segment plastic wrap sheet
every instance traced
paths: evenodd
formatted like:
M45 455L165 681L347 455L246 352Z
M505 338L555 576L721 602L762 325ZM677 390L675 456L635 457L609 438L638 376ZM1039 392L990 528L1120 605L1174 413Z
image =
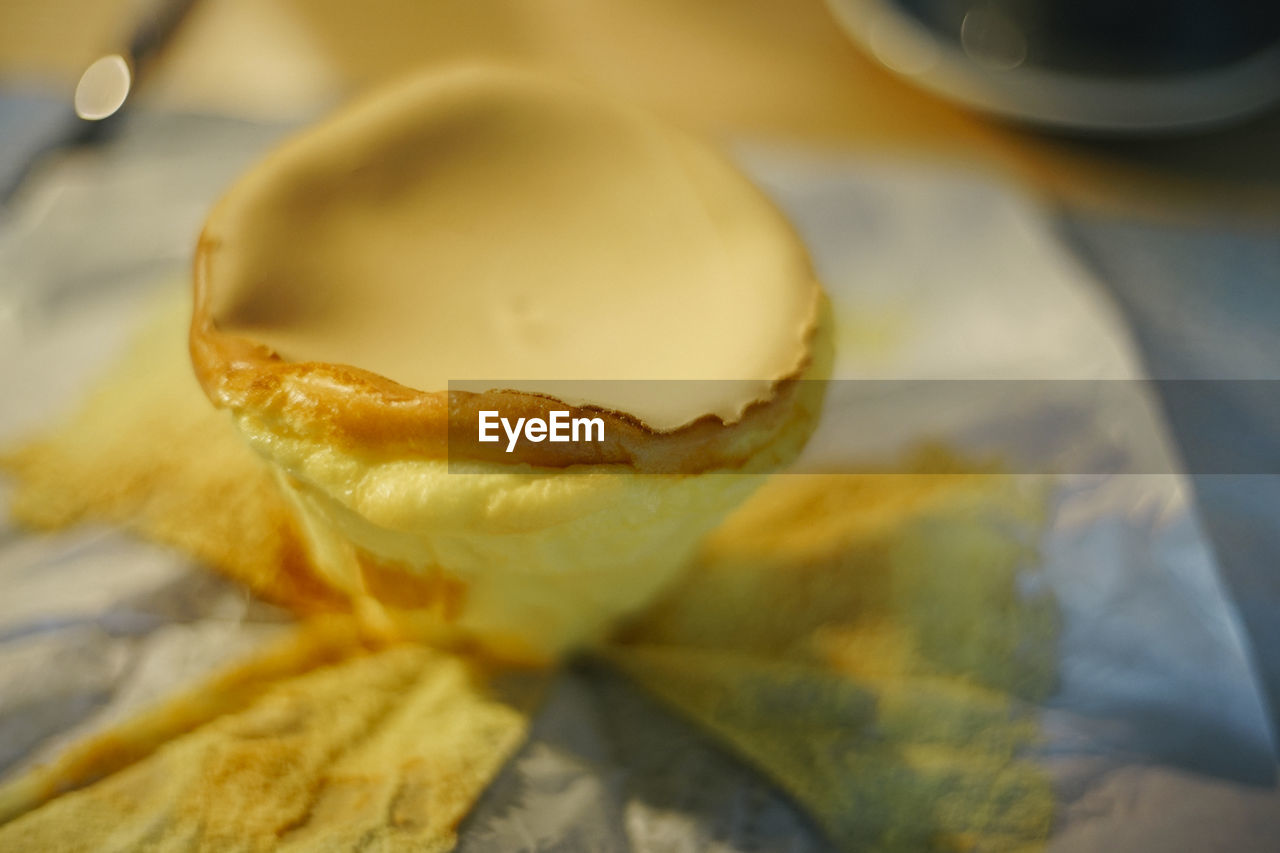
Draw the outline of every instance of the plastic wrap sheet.
M1041 760L1054 777L1060 802L1051 850L1272 849L1280 828L1271 736L1242 633L1155 409L1145 409L1138 438L1109 429L1106 409L1058 425L1057 440L1073 453L1152 454L1171 473L1107 476L1067 471L1057 482L1038 582L1050 584L1063 613L1059 690L1043 710ZM1047 212L1013 187L953 167L824 157L748 145L736 154L793 218L810 247L838 313L841 378L1127 379L1141 375L1126 334L1085 271L1053 238ZM96 158L71 162L47 173L0 233L0 400L0 440L10 441L73 403L103 360L119 347L152 290L185 285L185 261L204 211L219 187L277 131L207 120L143 116L121 143ZM280 632L285 617L174 554L99 528L37 536L6 526L0 544L0 768L10 774L183 685ZM572 667L560 677L523 750L505 769L462 829L463 850L823 850L826 843L793 804L750 770L612 673L592 665ZM939 437L981 450L1038 446L1048 423L1032 399L1009 411L913 412L901 396L857 417L836 392L802 465L818 468L834 452L890 453L916 438Z

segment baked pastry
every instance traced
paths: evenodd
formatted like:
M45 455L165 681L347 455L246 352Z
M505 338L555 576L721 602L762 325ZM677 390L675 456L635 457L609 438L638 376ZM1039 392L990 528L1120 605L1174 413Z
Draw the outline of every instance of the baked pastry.
M214 404L229 409L248 442L270 461L301 519L313 560L330 582L391 622L478 642L504 656L541 661L598 637L614 620L648 600L679 571L699 539L770 472L796 456L816 421L831 355L827 306L801 242L774 206L725 159L701 143L635 109L566 83L511 69L474 67L423 76L357 104L282 146L236 184L210 214L196 250L191 355L199 381ZM476 428L482 412L547 421L558 411L601 424L600 440L545 442L532 433L494 441Z

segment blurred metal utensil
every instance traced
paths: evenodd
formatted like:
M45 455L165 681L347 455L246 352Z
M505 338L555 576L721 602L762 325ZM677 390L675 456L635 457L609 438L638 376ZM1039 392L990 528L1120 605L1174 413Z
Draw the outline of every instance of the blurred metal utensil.
M71 105L55 99L13 94L3 94L0 103L8 117L0 116L0 129L7 124L4 151L0 158L0 206L6 206L39 161L50 152L69 147L95 144L108 136L138 82L149 72L158 53L171 38L194 4L196 0L143 0L132 5L133 16L125 30L127 34L121 50L98 58L80 76Z

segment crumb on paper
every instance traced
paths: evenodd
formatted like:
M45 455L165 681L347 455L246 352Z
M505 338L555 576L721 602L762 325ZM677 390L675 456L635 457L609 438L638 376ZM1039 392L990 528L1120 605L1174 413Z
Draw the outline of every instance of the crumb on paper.
M602 657L760 767L814 815L836 843L846 848L1025 850L1042 845L1055 806L1046 774L1024 756L1039 731L1029 706L1055 683L1056 612L1049 600L1019 594L1019 574L1032 563L1044 513L1039 486L956 463L939 466L936 454L927 468L947 474L777 476L710 536L687 576L604 649ZM294 650L253 656L243 666L71 750L49 768L29 772L0 791L0 816L24 815L0 827L0 843L29 848L92 849L110 839L140 840L145 829L172 851L231 837L254 837L269 849L300 849L372 839L447 851L458 821L523 736L533 701L505 704L477 687L491 675L471 659L424 647L373 648L358 620L335 614L303 626ZM349 608L311 573L289 510L260 462L200 392L186 364L185 304L159 310L130 351L71 420L0 459L17 480L13 509L20 522L51 530L86 519L117 523L146 538L175 546L300 615Z
M1043 493L1036 485L996 474L778 476L710 536L692 570L661 602L640 616L604 656L640 684L711 731L778 781L814 815L836 843L846 848L1024 850L1046 840L1055 809L1049 778L1024 754L1037 742L1038 728L1030 703L1048 695L1056 678L1057 614L1050 599L1018 595L1018 572L1035 559L1034 543L1043 522Z
M399 849L448 851L454 845L457 825L500 766L523 739L541 679L524 672L513 687L483 663L422 646L404 644L382 649L361 649L348 622L329 622L323 629L307 625L294 640L231 671L205 686L82 746L53 767L24 776L0 790L0 810L15 818L0 827L0 848L38 850L134 849L197 850L231 844L247 849L350 850L373 841Z
M114 365L72 417L18 448L0 451L0 468L15 476L12 512L21 523L37 529L59 529L80 521L102 521L120 525L147 539L174 546L244 584L265 599L302 613L341 609L343 599L324 585L309 568L295 522L264 465L239 438L225 413L215 409L201 392L188 362L185 331L190 308L184 300L168 299L156 308L122 359Z

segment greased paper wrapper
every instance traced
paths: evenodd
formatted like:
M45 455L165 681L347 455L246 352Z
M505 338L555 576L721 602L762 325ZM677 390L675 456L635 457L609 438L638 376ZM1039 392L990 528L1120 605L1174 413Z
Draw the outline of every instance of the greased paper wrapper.
M1213 841L1235 849L1267 849L1280 828L1280 803L1272 789L1271 736L1238 621L1223 591L1183 477L1066 475L1055 481L1036 583L1052 591L1062 614L1057 690L1037 717L1043 740L1036 759L1054 779L1058 812L1049 847L1054 850L1198 848ZM790 214L809 245L837 312L841 378L1132 378L1141 374L1127 337L1084 268L1054 240L1045 211L1009 185L943 165L854 161L753 146L738 149L739 159ZM288 617L173 552L100 527L40 536L5 527L0 557L0 763L10 775L202 678L287 630ZM0 285L5 291L0 439L9 442L72 405L109 355L119 349L156 287L175 286L207 203L272 132L206 121L145 117L135 131L101 160L68 163L50 173L0 235ZM563 673L533 724L531 739L503 771L461 830L461 849L706 849L824 850L827 843L790 800L685 723L661 712L618 676L592 665ZM892 455L921 438L945 438L960 446L1036 445L1044 424L1026 411L913 413L886 407L877 419L852 421L836 395L802 463L818 469L834 448ZM1111 452L1135 437L1116 438L1102 410L1070 436L1073 447ZM1157 415L1142 446L1120 452L1169 453ZM931 435L902 434L901 423L928 425Z

